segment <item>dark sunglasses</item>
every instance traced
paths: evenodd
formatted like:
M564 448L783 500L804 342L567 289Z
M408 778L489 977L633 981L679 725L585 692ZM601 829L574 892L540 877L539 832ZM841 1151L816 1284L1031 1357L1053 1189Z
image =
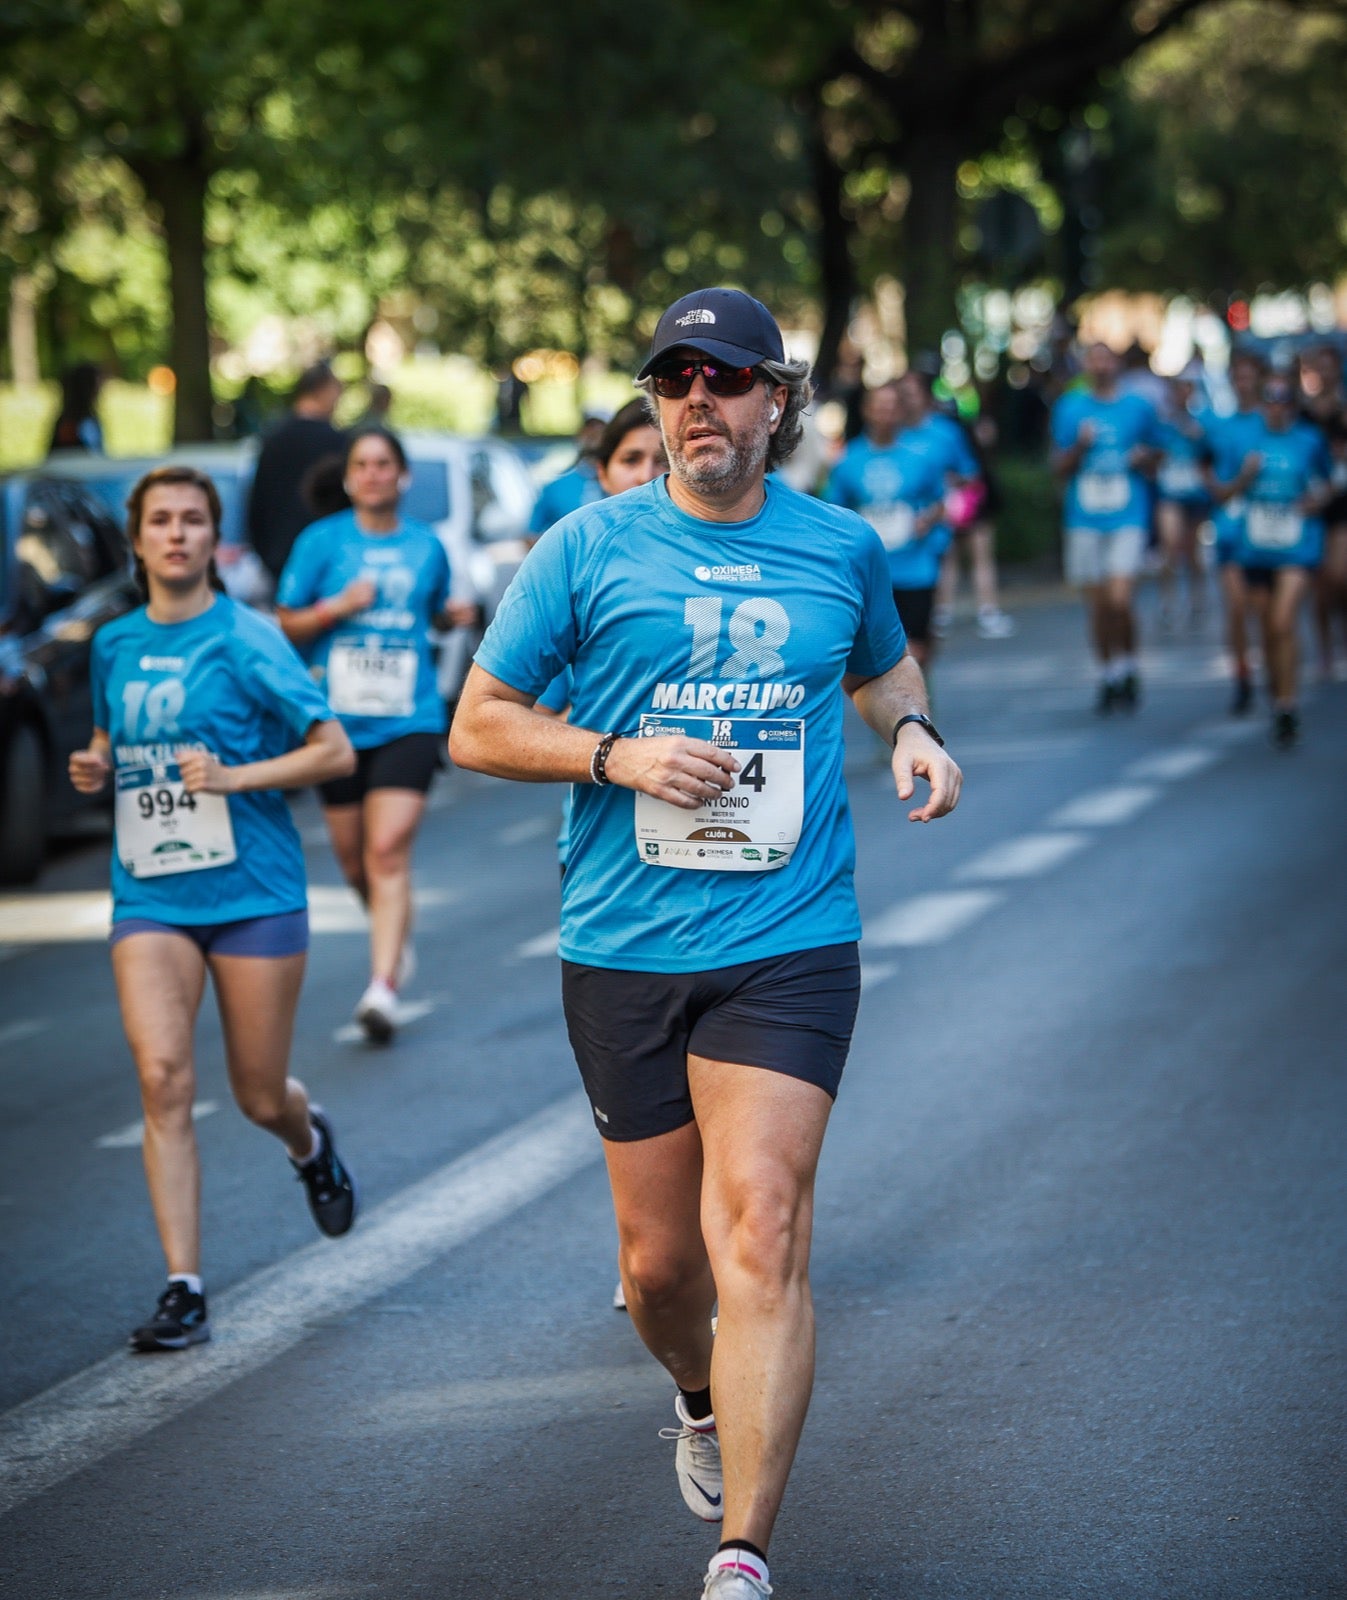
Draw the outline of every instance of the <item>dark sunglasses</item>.
M718 396L740 396L749 392L757 381L756 367L730 367L714 361L674 359L657 367L651 373L652 386L659 398L678 399L686 397L699 372L709 392Z

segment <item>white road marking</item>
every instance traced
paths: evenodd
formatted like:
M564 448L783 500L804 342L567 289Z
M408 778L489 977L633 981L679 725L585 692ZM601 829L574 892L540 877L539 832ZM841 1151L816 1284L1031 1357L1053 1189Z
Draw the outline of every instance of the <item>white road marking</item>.
M141 1147L144 1133L144 1121L139 1121L94 1140L95 1147L102 1149L128 1149ZM205 1100L194 1103L191 1113L192 1121L198 1121L220 1111L219 1103L212 1100Z
M95 942L107 939L111 917L111 899L107 891L67 891L36 894L17 894L0 897L0 943Z
M956 871L955 878L960 881L983 879L996 881L1027 878L1052 869L1082 849L1088 841L1088 836L1081 833L1060 832L1023 835L995 845Z
M879 984L896 974L899 969L896 963L872 963L862 962L860 968L860 979L862 990Z
M1184 746L1165 752L1161 752L1134 763L1125 769L1124 776L1129 779L1145 781L1177 781L1199 773L1220 759L1220 752L1204 746Z
M45 1031L51 1026L49 1019L43 1018L19 1020L0 1029L0 1047L20 1043Z
M1265 733L1265 725L1262 716L1203 724L1193 730L1193 737L1212 740L1222 744L1240 744Z
M440 1002L433 1000L398 1002L395 1026L402 1028L430 1014ZM358 1023L350 1022L336 1029L333 1034L334 1042L341 1043L363 1042L367 1038L364 1031Z
M560 929L558 928L519 944L516 949L516 957L524 959L546 957L556 955L559 947Z
M214 1340L179 1356L137 1360L122 1352L78 1374L0 1417L0 1516L100 1460L264 1366L303 1341L322 1321L351 1312L546 1194L601 1158L591 1113L583 1096L573 1093L403 1191L368 1214L347 1240L316 1242L212 1300Z
M960 932L1002 900L1003 896L995 891L979 889L961 889L935 892L916 896L895 905L869 922L865 929L864 940L868 946L886 948L914 947L941 942Z
M1066 804L1049 818L1049 827L1068 829L1111 826L1128 822L1158 799L1161 791L1154 787L1139 785L1121 786L1089 792Z
M528 842L555 832L560 828L560 815L549 814L542 816L538 816L519 822L500 831L497 836L497 843L506 846L512 846Z

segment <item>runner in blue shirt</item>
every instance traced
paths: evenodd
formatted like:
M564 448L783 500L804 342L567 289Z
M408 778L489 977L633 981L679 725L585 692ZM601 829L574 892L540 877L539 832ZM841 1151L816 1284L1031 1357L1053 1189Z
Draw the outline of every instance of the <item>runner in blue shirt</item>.
M1119 358L1106 344L1094 343L1083 352L1082 365L1087 387L1068 391L1054 405L1051 417L1054 471L1065 485L1066 577L1083 591L1100 675L1097 708L1105 715L1117 707L1134 710L1140 698L1133 592L1145 552L1150 515L1150 489L1145 475L1157 459L1158 421L1149 403L1137 393L1118 393Z
M1248 637L1249 592L1239 560L1243 526L1243 500L1229 488L1262 431L1263 424L1259 401L1266 368L1260 357L1252 351L1238 351L1232 356L1229 373L1237 408L1229 414L1210 414L1204 419L1207 454L1206 485L1213 507L1212 521L1215 538L1215 553L1225 617L1225 633L1234 680L1231 713L1236 716L1248 715L1254 701Z
M1262 393L1262 428L1226 492L1244 504L1239 558L1253 607L1260 620L1273 709L1272 738L1277 748L1288 749L1298 741L1299 614L1323 551L1323 510L1331 496L1331 460L1323 431L1297 417L1295 388L1287 378L1276 375L1265 383Z
M399 992L415 970L410 935L412 916L411 855L433 777L441 762L447 715L436 684L429 631L471 621L471 609L450 600L450 567L443 546L430 527L403 518L398 507L409 478L407 460L399 439L381 427L366 427L350 437L345 462L345 487L353 508L310 525L296 540L277 588L278 617L287 636L298 646L351 738L358 756L355 773L319 787L337 864L370 916L370 979L356 1007L355 1019L372 1041L386 1044L397 1029Z
M603 497L594 460L584 458L542 486L530 515L529 530L536 537L570 512Z
M144 1162L169 1280L152 1317L130 1335L134 1351L180 1349L210 1337L200 1257L199 1163L191 1113L194 1097L193 1033L208 971L215 985L232 1091L244 1115L283 1141L302 1180L317 1226L329 1236L347 1232L356 1216L355 1188L336 1151L331 1123L286 1070L308 939L306 883L301 845L280 789L303 787L352 768L350 743L296 656L273 625L221 593L212 555L220 539L221 502L211 480L191 467L165 467L142 477L128 501L128 532L148 604L102 627L93 641L91 672L95 725L90 745L70 756L70 781L88 795L115 781L112 961L125 1031L135 1060L145 1113Z
M897 383L889 382L867 391L863 403L864 434L850 442L829 477L823 498L856 511L876 530L887 553L893 597L913 657L925 671L933 654L932 609L944 544L940 536L946 488L946 451L909 443L908 436L898 437L902 414Z
M676 1471L685 1503L726 1535L705 1579L703 1600L760 1600L769 1593L766 1548L798 1440L812 1382L813 1325L807 1273L811 1189L821 1141L847 1050L858 996L852 836L843 787L842 690L894 749L896 791L908 801L918 775L933 788L911 819L929 821L954 807L961 777L929 724L920 670L906 651L880 540L856 514L803 496L764 474L793 450L810 390L807 365L786 361L780 331L766 307L737 290L706 289L681 298L663 314L641 375L656 406L670 462L669 477L571 515L543 536L511 586L470 672L450 740L455 761L499 776L576 785L562 915L563 992L570 1035L604 1146L617 1217L627 1305L640 1336L677 1382ZM574 671L569 722L535 711L535 699L566 665Z
M1186 621L1191 628L1199 628L1205 611L1200 536L1200 530L1210 508L1203 470L1207 451L1206 424L1210 414L1198 407L1201 363L1194 361L1179 375L1168 380L1166 406L1159 419L1158 438L1161 454L1156 480L1157 492L1156 520L1161 556L1158 584L1160 598L1159 617L1161 628L1172 629L1178 621L1175 597L1181 570L1186 588Z

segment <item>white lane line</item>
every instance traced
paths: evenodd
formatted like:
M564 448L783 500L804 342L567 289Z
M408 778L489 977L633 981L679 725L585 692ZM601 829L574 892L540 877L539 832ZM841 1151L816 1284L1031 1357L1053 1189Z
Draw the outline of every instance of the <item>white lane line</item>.
M144 1121L138 1121L123 1128L94 1140L95 1147L102 1149L128 1149L141 1147L144 1133ZM214 1114L220 1110L220 1104L212 1099L195 1102L190 1113L194 1122Z
M1121 785L1116 787L1089 792L1066 804L1049 818L1049 827L1068 829L1111 826L1128 822L1159 798L1160 789L1142 785Z
M1131 780L1164 782L1181 780L1201 772L1221 759L1220 752L1204 746L1187 746L1155 754L1132 764L1125 769L1124 776Z
M1206 723L1193 729L1193 737L1212 740L1222 744L1240 744L1265 733L1265 726L1262 717Z
M997 881L1027 878L1052 869L1082 849L1088 841L1088 836L1081 833L1060 832L1024 835L995 845L956 871L955 878L960 881L983 879Z
M896 974L899 969L896 963L874 963L862 962L860 968L860 980L862 990L879 984Z
M556 831L560 825L560 815L548 815L534 817L505 828L497 834L497 843L506 846L512 846L528 842Z
M557 928L519 944L515 951L517 958L528 959L557 955L559 947L560 929Z
M0 897L0 942L29 944L49 942L98 941L107 939L111 917L111 899L107 891L67 891L38 894L19 894Z
M0 1047L16 1044L33 1037L47 1030L51 1025L49 1019L38 1018L21 1020L0 1028Z
M864 931L864 941L870 947L893 948L915 947L941 942L960 932L1002 900L1003 896L995 891L979 889L962 889L936 892L916 896L895 905L869 922Z
M582 1095L572 1094L418 1182L372 1211L342 1243L318 1241L212 1300L214 1339L181 1355L136 1359L122 1352L78 1374L0 1417L0 1515L123 1447L299 1345L322 1321L351 1312L429 1265L436 1258L486 1231L601 1159L591 1113Z
M430 1014L440 1002L433 1000L399 1002L395 1020L397 1028L402 1028ZM359 1024L352 1022L344 1025L335 1030L332 1036L335 1042L342 1043L365 1042L366 1034Z

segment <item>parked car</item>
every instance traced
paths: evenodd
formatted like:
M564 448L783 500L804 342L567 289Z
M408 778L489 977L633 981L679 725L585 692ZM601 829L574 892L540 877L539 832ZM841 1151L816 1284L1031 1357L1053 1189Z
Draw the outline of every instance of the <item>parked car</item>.
M49 834L87 802L69 784L65 770L70 752L86 744L93 723L90 690L90 643L96 628L140 603L119 523L108 508L101 476L108 463L83 457L68 464L0 478L0 883L30 882L40 870Z

